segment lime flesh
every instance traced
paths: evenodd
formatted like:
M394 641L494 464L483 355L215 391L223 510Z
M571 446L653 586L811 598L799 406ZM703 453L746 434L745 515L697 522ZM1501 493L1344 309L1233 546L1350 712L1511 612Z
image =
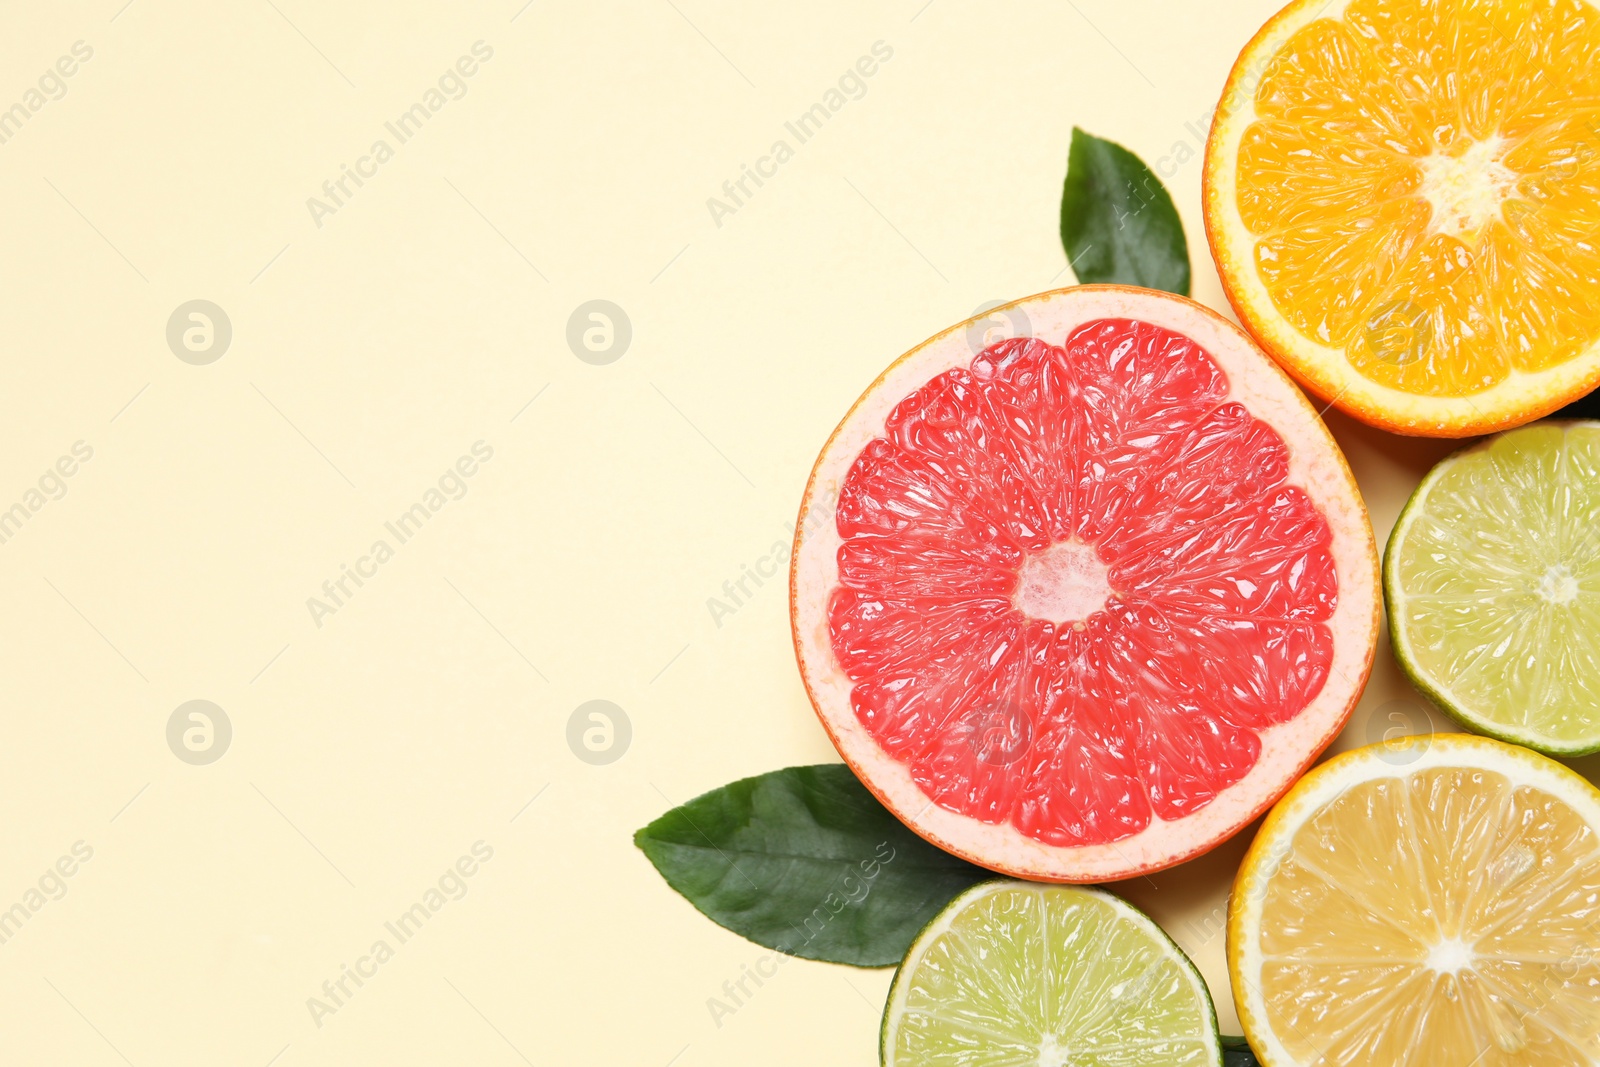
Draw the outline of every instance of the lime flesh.
M1396 657L1415 684L1468 728L1554 755L1571 756L1600 751L1600 421L1549 421L1498 435L1446 458L1423 480L1395 526L1384 561L1387 609Z
M885 1067L1214 1067L1223 1061L1210 994L1192 963L1149 918L1116 897L1095 889L992 881L975 887L954 900L918 937L897 974L885 1012L881 1051Z

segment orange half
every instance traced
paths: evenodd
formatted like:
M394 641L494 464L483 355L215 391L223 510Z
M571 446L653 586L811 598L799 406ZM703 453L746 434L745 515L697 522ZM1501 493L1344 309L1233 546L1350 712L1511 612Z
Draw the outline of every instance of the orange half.
M1209 242L1229 299L1255 339L1309 390L1364 421L1400 433L1457 438L1518 425L1556 409L1600 383L1600 10L1585 0L1296 0L1268 23L1241 53L1224 90L1207 148L1204 205Z

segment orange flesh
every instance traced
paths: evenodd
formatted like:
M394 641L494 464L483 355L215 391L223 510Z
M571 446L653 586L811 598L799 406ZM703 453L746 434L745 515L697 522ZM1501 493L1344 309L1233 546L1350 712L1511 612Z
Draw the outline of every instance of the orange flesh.
M1340 17L1321 17L1298 30L1265 66L1255 96L1256 120L1246 129L1237 154L1236 199L1241 218L1255 240L1255 269L1279 314L1307 339L1342 350L1358 372L1383 386L1439 397L1465 397L1493 387L1517 371L1541 371L1575 358L1600 340L1600 177L1600 12L1581 0L1528 0L1488 3L1465 0L1353 0Z

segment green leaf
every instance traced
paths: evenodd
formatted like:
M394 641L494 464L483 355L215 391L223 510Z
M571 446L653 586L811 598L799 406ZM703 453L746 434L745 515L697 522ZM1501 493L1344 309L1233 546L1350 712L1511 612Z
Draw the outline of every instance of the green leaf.
M633 839L671 886L716 923L761 945L798 957L870 967L898 964L919 930L962 889L995 875L932 846L910 831L876 800L843 764L791 767L731 783L669 811L636 833Z
M1061 208L1061 237L1070 263L1079 281L1129 284L1189 295L1191 274L1183 226L1166 188L1136 155L1121 146L1074 128Z
M1224 1067L1258 1067L1258 1061L1243 1037L1230 1035L1221 1035L1221 1042L1224 1052Z

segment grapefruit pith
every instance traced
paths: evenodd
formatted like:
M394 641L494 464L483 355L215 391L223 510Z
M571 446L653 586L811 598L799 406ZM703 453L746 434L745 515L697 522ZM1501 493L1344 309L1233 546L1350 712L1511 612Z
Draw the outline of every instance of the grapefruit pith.
M888 808L930 842L989 868L1036 880L1083 882L1122 878L1170 866L1224 841L1272 803L1342 728L1370 672L1377 630L1377 556L1365 509L1344 458L1307 400L1243 333L1214 313L1183 297L1120 286L1086 286L1033 296L991 313L1029 324L1029 334L980 349L965 322L904 354L860 398L822 450L804 496L791 568L791 613L799 665L813 704L843 758Z

